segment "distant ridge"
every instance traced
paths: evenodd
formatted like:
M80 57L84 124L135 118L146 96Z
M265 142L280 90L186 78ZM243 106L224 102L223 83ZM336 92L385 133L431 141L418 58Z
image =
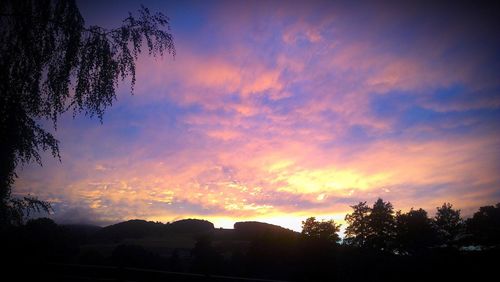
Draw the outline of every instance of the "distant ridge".
M160 234L165 224L156 222L134 219L104 227L100 229L94 234L93 239L100 242L119 242L125 239L135 239L142 238L153 235Z
M196 235L208 232L212 232L214 229L214 224L206 220L194 219L185 219L166 224L159 222L148 221L144 220L134 219L107 226L99 229L93 234L93 241L100 242L113 242L117 243L127 239L138 239L148 237L156 237L165 236L169 234L187 234Z
M289 229L284 228L280 226L267 223L260 222L254 221L246 221L244 222L236 222L234 225L234 231L236 236L245 239L250 239L261 236L271 234L283 236L295 236L299 234L299 233Z
M184 219L182 220L176 221L165 225L168 231L172 232L181 233L200 233L204 232L213 231L215 227L214 228L214 224L209 221L205 220L195 219Z

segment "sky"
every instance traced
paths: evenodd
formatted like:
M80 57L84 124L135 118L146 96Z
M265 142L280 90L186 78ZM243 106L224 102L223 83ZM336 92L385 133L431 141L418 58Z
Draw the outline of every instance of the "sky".
M55 212L50 216L60 223L84 223L104 225L135 218L165 222L188 218L208 219L218 227L231 228L236 221L257 220L300 231L302 219L313 216L342 223L351 206L365 200L370 204L380 197L393 203L395 210L423 208L433 215L437 207L449 201L467 217L480 207L500 203L500 45L498 9L471 3L424 1L144 1L76 1L87 24L116 28L130 12L138 11L141 4L170 17L176 52L176 57L151 58L144 54L137 60L137 79L134 94L130 95L130 80L126 80L117 88L118 100L106 111L102 125L97 118L64 114L55 132L47 121L40 121L60 139L61 161L44 153L43 166L32 164L19 168L14 190L15 195L35 195L52 203Z

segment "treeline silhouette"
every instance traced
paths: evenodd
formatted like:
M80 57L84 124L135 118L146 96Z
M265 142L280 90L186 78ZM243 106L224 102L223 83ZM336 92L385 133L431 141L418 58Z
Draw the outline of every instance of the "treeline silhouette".
M296 281L359 281L368 279L374 281L407 281L467 279L477 281L495 274L500 255L500 204L481 207L471 218L463 219L459 211L447 202L437 209L432 219L424 209L412 209L408 212L394 211L392 204L379 199L372 205L362 202L352 206L352 212L346 215L345 238L339 237L340 225L331 220L320 221L313 217L304 221L300 233L274 225L257 222L237 222L232 229L216 229L209 221L189 219L165 224L140 220L132 220L102 228L88 225L59 225L46 218L28 220L25 224L3 226L1 234L2 252L7 261L3 275L13 274L19 278L24 275L37 279L46 275L56 282L60 268L55 266L71 264L99 266L115 266L121 268L139 268L198 274ZM95 268L82 269L70 275L82 275L94 282L101 278ZM141 282L141 275L133 279Z

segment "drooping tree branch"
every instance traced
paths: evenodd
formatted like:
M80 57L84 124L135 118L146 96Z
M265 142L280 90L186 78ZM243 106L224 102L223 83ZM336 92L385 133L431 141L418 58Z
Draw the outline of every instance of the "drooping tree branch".
M176 56L169 18L161 13L152 13L142 5L137 15L130 13L119 28L107 29L97 26L87 26L74 1L68 0L51 1L47 0L9 0L0 2L0 148L0 210L7 207L11 188L15 178L15 168L19 165L26 164L34 160L41 164L40 151L50 151L54 157L59 157L59 142L54 136L40 125L39 120L44 119L51 120L55 129L60 115L71 110L74 116L81 114L91 117L96 116L102 122L105 110L116 100L116 90L119 81L130 77L132 94L136 80L136 62L145 45L150 56L162 56L166 53Z

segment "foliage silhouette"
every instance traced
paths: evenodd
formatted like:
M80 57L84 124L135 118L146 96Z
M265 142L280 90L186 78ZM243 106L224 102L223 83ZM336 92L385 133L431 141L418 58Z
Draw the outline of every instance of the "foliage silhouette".
M184 271L206 274L211 276L198 276L203 281L212 279L214 275L238 276L247 278L272 279L295 281L427 281L468 280L479 281L495 274L500 248L497 233L499 229L498 212L500 204L480 208L467 222L467 229L459 230L458 238L470 232L471 241L457 240L446 246L442 245L435 217L430 219L424 209L412 209L406 213L396 212L390 248L382 249L370 245L369 237L365 247L346 242L339 244L329 236L323 236L319 227L323 222L310 218L304 222L302 234L276 226L257 222L235 224L235 229L215 229L210 222L194 220L180 221L182 225L188 223L189 232L184 232L184 228L164 232L177 222L166 224L135 220L98 230L92 227L59 226L49 219L31 220L19 226L10 225L8 231L0 233L3 254L10 259L11 266L7 270L22 274L22 269L43 265L52 270L51 275L43 274L44 269L37 268L37 275L41 277L60 277L62 270L45 262L74 263L107 267L114 266L147 268L159 270ZM100 230L124 232L119 246L113 241L96 241L94 236L98 236ZM87 270L72 270L71 275L104 275L104 270L88 266ZM117 279L145 281L159 273L157 271L144 276L145 272L132 276L122 275ZM196 237L189 246L172 244L171 236ZM385 217L391 214L392 205L379 199ZM74 235L76 231L87 230L88 240ZM143 233L130 230L135 228L148 231ZM374 230L368 221L369 236ZM191 223L205 228L192 228ZM327 233L338 229L329 227ZM468 244L474 244L471 252ZM452 208L450 204L445 204L446 208ZM365 213L369 219L372 213ZM25 264L15 264L22 260ZM184 281L188 281L190 276L186 276ZM359 207L368 207L362 203Z
M340 239L339 233L340 229L340 225L335 223L333 220L317 221L315 217L311 217L302 222L302 230L298 247L298 262L302 269L300 276L304 279L310 279L314 281L323 280L330 280L331 275L335 270L335 268Z
M336 224L333 220L321 221L317 221L315 217L311 217L306 219L306 220L302 222L302 235L308 238L308 239L324 241L330 243L337 244L341 239L339 235L340 228L341 224Z
M412 208L409 212L405 213L397 212L396 217L396 234L395 243L397 251L403 254L415 254L424 251L433 246L437 243L437 233L434 227L431 219L427 216L427 212L422 209L415 210Z
M467 229L468 233L472 234L474 243L487 246L500 246L500 203L498 203L494 206L486 206L480 207L478 212L474 213L473 217L467 220Z
M449 203L444 203L441 207L437 207L437 211L434 218L434 222L442 244L449 245L453 243L461 233L463 233L465 226L464 222L460 215L460 210L453 209L453 205Z
M346 243L353 246L376 249L374 250L391 251L394 247L395 230L396 225L393 207L390 202L385 202L379 198L373 205L371 208L366 205L366 202L361 202L356 205L350 207L353 208L353 213L346 215L345 219L348 224L346 231Z
M345 220L348 224L346 229L345 242L348 244L359 247L365 247L367 243L368 238L370 234L369 215L371 211L370 207L367 206L366 202L361 202L356 205L352 206L353 212L346 215Z
M392 243L395 237L395 220L393 207L390 202L384 202L380 197L374 204L371 210L369 217L369 221L370 233L367 240L370 247L379 250L387 251L391 251L393 247Z
M35 214L43 212L50 213L52 210L50 203L43 201L31 196L28 196L20 198L13 198L6 200L4 204L0 204L0 217L6 219L11 224L19 226L23 224L26 219L30 217L31 214ZM0 220L0 224L6 220Z
M16 176L15 170L18 165L30 163L33 159L41 165L41 151L50 151L54 157L59 157L59 142L52 134L41 126L40 120L50 120L55 129L60 115L71 110L74 116L81 113L91 117L97 116L101 122L106 108L111 106L116 97L115 89L119 81L131 76L131 86L132 92L136 79L136 60L143 49L147 49L149 55L156 56L166 53L176 54L170 29L169 19L161 13L152 14L147 8L141 7L137 17L130 13L121 26L110 30L97 26L86 27L83 19L74 1L68 0L5 0L0 3L0 149L0 224L10 223L18 220L15 216L19 214L11 210L17 206L12 200L11 191ZM46 203L31 201L33 205L45 210Z

